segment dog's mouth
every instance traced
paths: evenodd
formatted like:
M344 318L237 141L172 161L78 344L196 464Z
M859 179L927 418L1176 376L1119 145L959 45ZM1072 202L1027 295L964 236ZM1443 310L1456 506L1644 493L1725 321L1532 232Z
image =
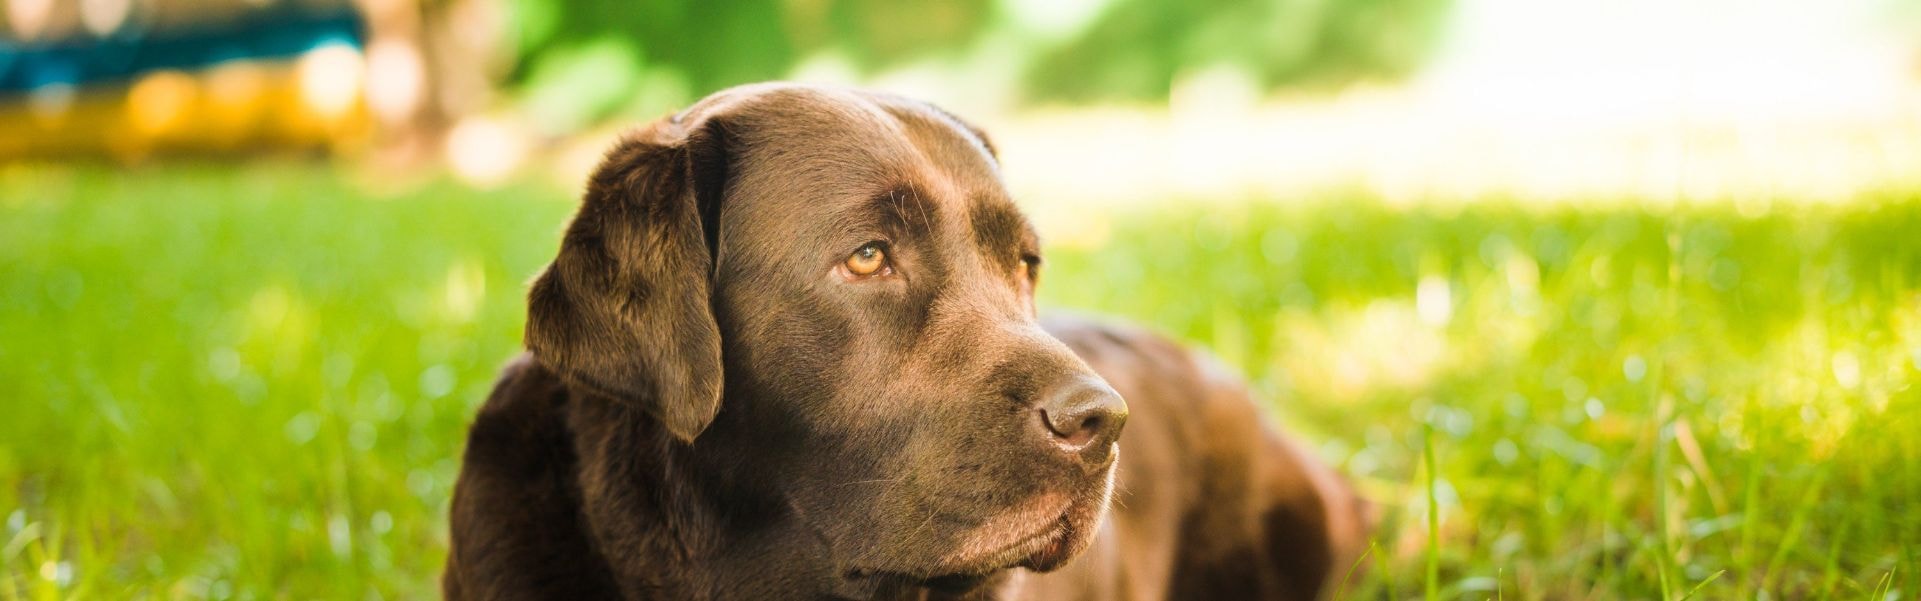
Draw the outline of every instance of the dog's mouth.
M1105 495L1097 500L1058 495L1044 495L991 519L965 543L938 560L933 569L919 573L890 570L850 570L844 574L847 579L927 588L943 594L962 594L980 587L996 575L1011 568L1022 568L1042 572L1058 569L1072 558L1086 542L1084 534L1098 522L1104 513ZM1017 524L1029 524L1023 530Z
M1040 572L1047 572L1057 569L1067 562L1077 551L1071 543L1078 537L1082 526L1078 526L1065 514L1059 521L1051 536L1046 539L1046 543L1024 557L1017 566Z
M998 573L1008 569L1018 567L1042 571L1050 571L1065 563L1072 554L1071 540L1077 530L1070 517L1070 512L1063 512L1054 520L1000 548L956 566L949 571L932 575L919 575L889 571L851 570L845 576L850 579L875 579L926 588L942 594L959 595L977 589Z
M1092 489L1074 493L1054 492L1041 495L986 520L967 541L941 558L941 565L976 567L959 573L990 573L1016 567L1042 572L1058 569L1090 543L1093 532L1104 518L1114 483L1114 470L1108 469L1099 485Z
M1076 528L1065 513L1053 523L995 555L996 561L983 565L992 566L982 571L959 572L922 579L916 584L942 594L960 595L978 588L994 575L1004 570L1017 567L1044 572L1058 568L1071 558L1073 550L1070 544Z
M978 566L981 573L990 573L1021 566L1043 572L1056 568L1067 560L1071 550L1070 544L1076 529L1071 517L1073 512L1070 507L1031 533L1018 538L1002 547L977 558L973 558L965 564ZM939 580L944 577L929 580Z
M1108 468L1099 484L1087 490L1046 492L984 518L965 518L971 525L945 553L900 567L884 567L871 564L843 571L840 585L851 590L901 591L921 588L948 595L963 595L990 583L1012 567L1047 573L1062 567L1090 544L1105 517L1114 485L1115 471Z

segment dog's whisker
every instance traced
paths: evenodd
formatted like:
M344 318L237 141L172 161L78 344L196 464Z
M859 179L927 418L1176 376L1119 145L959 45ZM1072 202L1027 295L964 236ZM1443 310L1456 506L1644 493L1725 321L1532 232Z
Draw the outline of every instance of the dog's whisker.
M920 213L924 224L931 224L932 222L928 215L928 213L925 200L920 196L922 195L916 193L912 195L915 201L916 206Z

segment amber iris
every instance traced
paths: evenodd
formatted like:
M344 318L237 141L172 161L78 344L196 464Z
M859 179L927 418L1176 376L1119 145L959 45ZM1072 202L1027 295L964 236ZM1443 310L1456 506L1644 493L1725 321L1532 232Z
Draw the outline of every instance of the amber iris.
M882 273L887 266L887 259L886 254L879 244L871 243L859 248L847 258L844 264L849 273L858 276L870 276Z

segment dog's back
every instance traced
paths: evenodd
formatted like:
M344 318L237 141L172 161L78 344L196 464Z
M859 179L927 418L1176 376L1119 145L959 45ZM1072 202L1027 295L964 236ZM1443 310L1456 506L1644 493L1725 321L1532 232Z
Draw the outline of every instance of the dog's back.
M1211 358L1192 352L1162 337L1133 328L1075 318L1046 320L1047 330L1075 350L1127 399L1133 416L1124 439L1113 510L1102 534L1084 555L1056 574L1027 574L1020 584L1025 599L1313 599L1337 584L1365 544L1369 508L1344 481L1270 423L1240 380Z

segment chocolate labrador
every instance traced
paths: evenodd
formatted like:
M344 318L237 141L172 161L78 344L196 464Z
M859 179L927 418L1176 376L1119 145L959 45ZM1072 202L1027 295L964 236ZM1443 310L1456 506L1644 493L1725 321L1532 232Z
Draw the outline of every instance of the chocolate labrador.
M600 164L550 266L531 284L525 355L508 366L472 427L454 499L445 595L454 599L1314 599L1342 577L1364 537L1365 506L1333 472L1267 424L1241 383L1215 364L1158 337L1118 325L1037 321L1033 295L1042 264L1039 239L1002 184L994 147L977 129L930 105L868 91L771 84L730 89L625 137Z

